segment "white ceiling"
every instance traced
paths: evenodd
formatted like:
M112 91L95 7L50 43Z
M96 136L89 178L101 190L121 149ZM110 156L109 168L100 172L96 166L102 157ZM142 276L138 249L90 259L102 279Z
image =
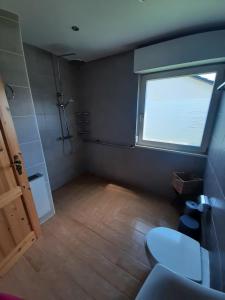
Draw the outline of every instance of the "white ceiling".
M225 26L225 0L146 0L142 3L138 0L0 0L0 8L19 14L21 20L23 40L28 43L53 52L57 54L69 52L76 52L76 59L88 61L120 52L131 49L144 43L167 37L208 29L216 28L218 26ZM71 29L72 24L80 27L80 32L74 32Z

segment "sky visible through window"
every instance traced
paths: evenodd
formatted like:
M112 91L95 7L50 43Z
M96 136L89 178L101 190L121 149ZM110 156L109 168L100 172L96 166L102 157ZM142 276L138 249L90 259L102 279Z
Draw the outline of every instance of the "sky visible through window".
M143 133L143 140L174 144L196 146L201 146L202 139L206 122L213 89L214 82L216 77L216 73L204 73L192 75L150 80L146 81L145 107Z
M199 74L199 78L200 77L210 80L214 82L216 77L216 73L207 73L203 74Z

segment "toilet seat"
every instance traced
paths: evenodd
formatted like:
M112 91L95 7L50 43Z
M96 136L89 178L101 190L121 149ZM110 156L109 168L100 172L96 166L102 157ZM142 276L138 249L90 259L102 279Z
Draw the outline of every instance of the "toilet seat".
M201 252L201 248L199 242L175 230L168 228L162 227L158 227L153 229L147 234L146 239L147 246L152 255L156 261L175 272L194 281L198 282L202 282L202 273Z

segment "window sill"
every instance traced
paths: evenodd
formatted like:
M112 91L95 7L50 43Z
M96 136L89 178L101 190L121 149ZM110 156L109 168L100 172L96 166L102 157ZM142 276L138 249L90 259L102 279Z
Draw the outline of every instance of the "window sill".
M207 154L197 153L184 151L180 150L177 150L162 148L150 146L147 146L135 143L135 148L139 148L146 149L154 151L159 151L179 154L184 155L193 156L198 157L207 158Z

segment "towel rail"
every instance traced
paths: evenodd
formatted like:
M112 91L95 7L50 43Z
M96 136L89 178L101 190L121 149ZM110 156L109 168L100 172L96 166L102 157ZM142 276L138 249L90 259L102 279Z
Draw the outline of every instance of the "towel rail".
M217 87L218 92L219 91L223 89L225 89L225 82L222 83L222 84Z

